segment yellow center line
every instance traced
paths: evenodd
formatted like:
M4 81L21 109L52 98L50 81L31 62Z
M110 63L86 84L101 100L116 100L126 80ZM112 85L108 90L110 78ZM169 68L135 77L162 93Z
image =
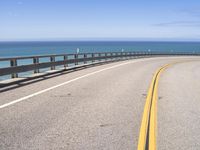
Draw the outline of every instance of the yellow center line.
M157 107L158 87L158 83L160 76L161 73L167 68L176 63L173 63L165 65L157 70L154 75L148 92L145 105L144 108L143 114L140 131L139 135L138 146L138 150L156 150L156 145L157 127Z

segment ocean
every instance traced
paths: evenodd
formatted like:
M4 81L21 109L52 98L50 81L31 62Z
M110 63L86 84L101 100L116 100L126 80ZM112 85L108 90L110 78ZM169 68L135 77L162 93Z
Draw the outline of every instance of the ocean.
M38 41L40 42L0 42L0 58L6 57L25 56L39 55L54 54L63 54L76 53L78 47L81 53L90 52L119 52L123 49L125 51L147 51L149 50L154 51L177 52L196 52L200 53L200 42L151 42L139 41L135 42L129 41L78 41L67 41L69 42L62 41L42 42ZM9 62L1 62L0 60L0 68L8 67L9 66ZM17 63L21 65L30 63L33 60L27 60L23 61L23 60ZM10 78L10 76L6 76L2 77L0 75L0 80L2 80ZM32 73L30 72L26 73L21 73L20 76L26 76ZM46 71L45 68L44 71ZM45 61L47 60L42 60Z
M105 52L120 51L123 49L126 51L146 51L150 49L150 50L155 51L171 51L175 52L180 51L187 52L196 51L200 52L200 42L145 42L141 42L111 41L102 41L96 42L98 41L69 42L62 42L56 41L58 42L0 42L0 57L5 57L24 56L37 55L54 54L71 53L75 53L77 48L79 48L81 53L82 52Z

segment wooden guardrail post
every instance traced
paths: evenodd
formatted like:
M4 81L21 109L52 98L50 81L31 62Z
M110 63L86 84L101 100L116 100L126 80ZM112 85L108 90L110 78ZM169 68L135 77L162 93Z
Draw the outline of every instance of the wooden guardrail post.
M15 59L11 59L10 62L10 66L13 67L17 66L17 60ZM16 73L12 73L11 76L11 78L17 78L18 76L18 74Z
M86 58L87 60L87 54L84 54L84 64L87 64Z
M126 52L123 52L123 56L125 57L123 57L126 61Z
M120 60L121 58L121 53L119 51L117 54L117 60Z
M98 54L99 60L100 61L101 61L100 56L101 58L101 53Z
M78 65L78 54L75 54L74 57L75 61L75 65Z
M107 53L105 53L105 61L107 61Z
M92 63L95 62L95 55L96 54L92 53Z
M138 58L142 57L141 56L141 52L136 53L138 54Z
M127 52L127 59L130 59L130 52Z
M119 60L119 55L121 54L117 52L116 55L116 60Z
M140 51L140 57L143 57L143 53L144 52Z
M66 55L62 56L65 58L63 58L65 62L64 64L64 68L65 70L68 66L67 62L68 56Z
M33 63L36 64L40 63L39 62L39 58L38 57L34 57L33 59ZM39 69L34 69L34 73L39 73Z
M123 60L123 52L120 52L120 59Z
M129 52L129 59L131 59L131 56L132 58L131 52Z
M113 59L115 62L116 58L117 53L113 53Z
M55 56L51 56L50 59L51 62L55 62ZM51 67L51 70L55 70L55 66L53 64Z
M113 53L113 59L115 62L116 58L117 53Z
M111 51L110 56L111 60L110 58L111 62L113 59L113 53Z
M134 58L134 52L131 52L131 58Z

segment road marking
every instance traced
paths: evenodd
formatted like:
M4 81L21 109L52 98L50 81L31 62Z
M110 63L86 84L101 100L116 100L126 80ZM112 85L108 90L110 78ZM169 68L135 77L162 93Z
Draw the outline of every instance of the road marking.
M144 108L143 114L140 131L139 135L138 146L138 150L156 150L156 145L157 127L157 107L158 87L158 83L160 76L161 73L167 68L176 63L170 63L172 64L168 64L160 68L156 71L154 75L150 86L149 89Z
M132 61L115 65L111 67L106 68L90 73L87 74L73 79L57 85L51 87L37 92L24 97L18 99L2 105L0 105L0 109L13 105L22 101L24 101L28 99L41 94L49 91L54 89L68 84L84 78L88 77L101 72L115 68L129 64L139 62L141 62L141 60L137 60L139 61ZM145 61L144 59L143 61Z

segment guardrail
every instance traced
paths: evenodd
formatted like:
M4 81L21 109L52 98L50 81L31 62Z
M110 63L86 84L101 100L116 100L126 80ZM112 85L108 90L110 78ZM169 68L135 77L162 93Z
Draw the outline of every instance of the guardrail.
M115 61L133 58L136 57L142 57L164 55L172 55L171 53L151 52L147 51L145 52L116 52L96 53L85 53L69 54L49 55L33 56L21 57L1 58L0 59L0 63L4 61L5 62L6 61L10 63L9 67L0 68L0 76L11 75L11 78L17 78L19 73L30 71L33 71L34 74L39 73L41 69L46 68L50 68L51 70L55 70L56 66L63 66L65 70L68 68L69 64L74 64L75 67L81 63L83 64L100 62ZM18 61L23 60L28 60L26 59L30 60L31 58L32 62L31 64L22 65L18 65ZM200 55L196 53L194 53L173 53L173 55ZM43 58L49 59L49 61L47 62L41 62L39 61ZM59 57L60 58L61 56L62 60L57 60L55 59Z

